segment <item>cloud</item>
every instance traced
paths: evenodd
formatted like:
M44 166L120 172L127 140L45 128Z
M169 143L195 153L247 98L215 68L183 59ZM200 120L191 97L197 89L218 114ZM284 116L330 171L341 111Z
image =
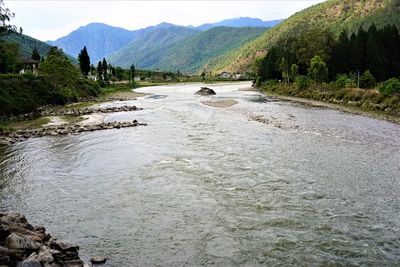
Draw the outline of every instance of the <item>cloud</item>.
M24 28L24 33L44 41L53 40L65 35L81 26L94 22L100 22L132 30L142 28L163 22L167 22L180 25L198 25L236 17L254 17L269 20L285 18L311 5L323 2L323 0L309 1L196 1L99 1L92 0L80 1L44 1L22 0L5 0L4 2L16 15L13 23Z

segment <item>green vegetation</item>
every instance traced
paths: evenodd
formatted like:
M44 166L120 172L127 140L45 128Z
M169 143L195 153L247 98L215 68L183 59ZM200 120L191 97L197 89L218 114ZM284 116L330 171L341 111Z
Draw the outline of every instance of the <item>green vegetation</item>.
M286 20L266 32L256 39L245 44L240 48L225 55L216 61L212 61L208 63L208 67L214 72L228 71L233 72L243 72L252 68L252 64L258 57L263 56L279 43L283 43L287 38L297 38L307 32L315 30L320 32L328 30L336 39L344 28L350 34L357 31L360 26L366 30L373 22L379 29L388 24L393 24L400 28L400 17L398 13L399 6L397 0L386 0L382 1L370 0L359 1L357 0L329 0L320 4L313 6L295 14ZM314 53L313 55L320 55L325 62L327 60L321 53Z
M81 72L84 75L85 79L88 75L90 71L90 58L87 51L86 46L83 47L85 48L83 48L78 56L78 59Z

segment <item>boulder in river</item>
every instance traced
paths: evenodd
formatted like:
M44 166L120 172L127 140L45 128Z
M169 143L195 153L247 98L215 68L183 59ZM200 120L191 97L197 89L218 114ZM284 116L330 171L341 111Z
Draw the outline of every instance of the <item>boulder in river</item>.
M201 89L194 94L196 94L205 96L212 95L216 95L215 91L213 89L206 87L201 87Z

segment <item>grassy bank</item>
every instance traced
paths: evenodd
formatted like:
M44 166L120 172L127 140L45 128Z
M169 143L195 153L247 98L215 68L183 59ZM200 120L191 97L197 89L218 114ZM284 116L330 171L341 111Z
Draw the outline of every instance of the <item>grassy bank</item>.
M290 85L274 82L267 82L259 88L268 94L271 94L276 96L293 97L312 100L319 101L329 104L333 107L337 107L350 112L372 116L388 120L396 123L400 123L400 95L386 95L381 93L376 89L368 89L368 90L356 88L335 88L334 86L326 85L312 85L305 89L300 89L294 85Z

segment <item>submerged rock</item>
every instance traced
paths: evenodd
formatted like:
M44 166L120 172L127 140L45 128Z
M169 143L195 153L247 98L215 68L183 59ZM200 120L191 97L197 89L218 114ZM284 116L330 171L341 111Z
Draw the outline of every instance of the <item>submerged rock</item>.
M210 95L216 95L215 91L213 89L206 87L201 87L201 89L194 94L196 94L205 96Z
M107 259L105 257L101 256L94 256L93 258L92 256L91 262L94 264L100 264L105 263Z

